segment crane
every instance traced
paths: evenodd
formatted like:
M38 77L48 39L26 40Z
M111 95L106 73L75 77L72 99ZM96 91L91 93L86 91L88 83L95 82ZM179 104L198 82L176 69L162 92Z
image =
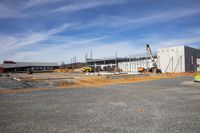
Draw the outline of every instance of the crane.
M151 49L149 44L147 44L146 47L147 55L147 59L151 58L150 59L152 63L152 66L146 68L146 69L142 67L139 67L138 70L140 72L149 72L158 73L162 73L161 69L158 69L157 64L157 63L154 57Z
M149 72L159 73L162 73L161 69L158 69L157 63L154 57L151 49L149 44L147 44L146 47L147 54L147 58L150 58L152 63L152 65L149 69L148 67L147 70Z
M157 67L157 64L155 60L151 49L149 44L147 44L146 47L147 54L147 58L150 58L152 63L153 67Z

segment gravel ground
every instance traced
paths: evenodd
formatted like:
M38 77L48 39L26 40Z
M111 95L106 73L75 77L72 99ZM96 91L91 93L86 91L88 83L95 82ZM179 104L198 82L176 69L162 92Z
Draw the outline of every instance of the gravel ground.
M0 90L5 89L15 89L24 88L28 88L30 87L26 85L22 83L21 83L18 81L12 79L5 76L4 77L0 77Z
M104 132L109 133L170 133L200 133L200 83L191 83L192 77L179 77L174 79L164 79L153 81L149 81L145 82L113 85L102 87L93 88L65 89L42 91L35 91L27 93L9 94L0 94L0 132L3 133L80 133L100 133Z
M22 73L19 73L15 74L10 74L10 79L9 76L4 74L3 76L0 76L0 90L17 89L22 89L39 88L51 88L51 89L55 88L55 85L60 82L74 82L80 79L80 73L35 73L31 75L30 74ZM14 77L18 79L20 79L25 83L22 83L11 78L13 78ZM33 79L35 80L30 80Z

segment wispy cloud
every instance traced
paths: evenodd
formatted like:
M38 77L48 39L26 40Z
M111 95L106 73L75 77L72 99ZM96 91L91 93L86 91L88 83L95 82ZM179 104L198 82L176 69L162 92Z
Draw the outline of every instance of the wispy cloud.
M7 56L8 58L13 60L34 61L43 61L47 60L52 61L57 61L59 62L63 60L67 60L70 61L68 59L73 56L82 57L84 56L86 52L89 48L93 48L100 44L98 42L106 37L98 37L92 38L86 39L88 38L83 39L78 37L79 38L66 38L62 40L64 42L60 43L56 43L55 45L51 46L45 44L46 46L39 49L23 50L18 50L14 52L12 56ZM85 58L81 58L81 61L85 60L83 59Z
M149 42L154 50L158 48L163 47L182 45L197 46L196 44L200 42L200 32L198 20L200 11L199 6L194 4L187 5L183 4L177 7L171 6L163 8L161 2L155 2L155 5L146 9L146 4L150 2L134 0L30 0L12 4L14 3L3 1L0 5L0 31L0 44L3 44L0 50L0 60L7 59L25 61L65 61L71 57L76 56L84 58L85 53L93 49L94 57L101 58L109 56L114 56L117 50L119 56L127 56L146 52L145 51L144 45ZM2 20L5 18L14 18L11 21ZM155 28L154 30L155 25L161 25L164 27ZM22 17L26 17L22 19L16 19L16 17ZM172 27L172 32L167 28L170 26ZM173 33L179 30L180 28L179 34ZM54 28L48 28L53 26L60 25ZM184 21L187 18L192 21ZM154 6L160 8L153 9ZM173 4L173 0L170 0ZM81 13L77 11L83 11ZM142 13L139 16L138 13ZM145 30L146 27L149 30Z
M56 34L62 32L67 29L76 25L78 24L76 23L66 23L62 25L62 26L55 28L52 29L47 32L47 35L51 35Z
M17 18L26 17L26 15L25 14L20 12L20 11L12 9L13 8L3 4L0 4L0 18Z
M200 13L200 9L195 7L196 8L191 8L177 9L165 11L158 12L152 13L154 12L149 13L145 16L137 17L139 18L134 18L131 16L102 16L98 19L94 21L96 21L96 23L98 23L102 22L102 26L103 25L110 27L115 27L127 25L130 29L130 25L132 25L132 27L136 27L136 28L150 24L163 22L167 22L172 20L186 17L194 15L198 15ZM126 29L125 27L124 29Z
M42 49L30 51L22 51L16 52L15 56L12 57L12 59L17 60L27 60L25 61L31 60L36 61L39 57L40 61L44 61L47 60L60 62L64 60L70 62L70 57L76 56L80 59L77 61L84 61L84 56L88 50L93 50L94 54L94 55L96 58L101 57L101 58L110 56L114 56L116 51L120 51L118 50L124 51L120 53L121 55L125 54L124 52L126 51L126 54L132 50L133 49L134 49L130 44L132 43L130 42L125 42L127 41L115 43L101 43L99 39L92 38L94 39L79 39L68 41L69 44L71 44L71 46L66 44L54 45L56 46L49 47ZM104 54L101 53L103 52Z
M49 30L45 32L38 32L26 33L22 35L18 36L0 36L0 44L4 44L4 45L0 50L0 60L8 59L12 60L29 61L31 60L36 61L43 61L47 60L46 56L47 57L51 60L56 61L53 59L58 59L60 58L54 55L60 55L60 54L68 56L74 54L81 53L83 54L80 49L82 48L84 49L87 48L92 47L95 45L97 45L96 42L103 39L107 38L107 36L94 37L84 38L84 39L78 36L79 37L73 37L58 35L58 34L68 30L71 28L76 27L77 23L67 23L57 27ZM48 42L53 43L51 46ZM43 41L47 41L47 42L43 42ZM75 50L79 49L78 51Z
M177 38L168 39L164 40L161 40L157 42L155 42L155 44L158 48L159 45L159 48L166 47L179 46L181 45L192 46L196 47L197 45L194 43L200 43L200 36L196 36L196 37L179 38L175 39Z
M40 42L48 39L53 35L60 33L77 24L73 23L66 23L59 27L54 28L46 32L42 32L28 33L23 34L25 35L17 36L0 36L0 43L1 41L4 45L5 46L1 48L0 53L4 53L8 51L20 49L20 48L25 47L29 45L33 45Z
M136 19L129 20L127 23L131 23L134 24L138 23L142 24L140 23L145 24L152 23L156 22L167 21L174 19L185 17L196 14L200 13L200 9L198 8L191 8L193 9L189 8L191 9L178 9L171 11L164 12L162 13L151 14L145 17L140 18Z
M24 50L15 52L12 57L13 60L34 61L38 61L38 59L41 61L47 61L45 60L61 62L62 61L66 61L70 62L70 58L74 56L80 57L78 61L84 61L84 57L85 53L90 51L91 50L93 51L93 55L95 58L114 57L116 51L118 52L118 56L121 57L127 57L130 55L140 55L145 53L145 44L149 42L153 50L154 51L155 51L159 48L175 46L183 45L192 46L197 46L195 44L200 42L200 39L198 35L191 37L178 38L174 37L175 38L160 37L159 35L155 36L148 36L141 38L137 40L124 40L113 42L107 42L101 41L106 37L98 37L87 39L85 37L85 39L77 37L71 38L66 38L66 40L61 40L64 42L51 46L47 46L44 48L38 49L34 49L30 51ZM148 42L146 42L143 40L151 40Z
M127 0L119 0L121 1L115 0L91 0L93 1L89 0L84 0L86 1L81 1L73 3L73 2L66 5L53 10L53 12L71 12L81 10L92 8L99 6L107 5L120 4L125 2Z
M23 4L23 8L29 8L37 6L47 5L53 3L59 2L60 1L64 1L62 0L30 0L28 1Z

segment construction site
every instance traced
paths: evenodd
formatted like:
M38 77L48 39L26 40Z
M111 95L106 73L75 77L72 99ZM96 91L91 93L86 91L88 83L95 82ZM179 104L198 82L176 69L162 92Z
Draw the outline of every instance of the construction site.
M0 133L200 133L200 0L0 0Z
M119 57L98 59L85 57L85 62L66 64L61 66L56 63L28 62L24 62L4 61L0 66L0 132L48 132L96 132L103 132L107 131L118 132L173 132L177 131L183 133L191 132L196 133L200 133L200 81L200 49L186 46L179 46L167 48L161 48L157 50L157 53L153 53L149 44L145 46L146 52L142 55L137 55L124 58Z

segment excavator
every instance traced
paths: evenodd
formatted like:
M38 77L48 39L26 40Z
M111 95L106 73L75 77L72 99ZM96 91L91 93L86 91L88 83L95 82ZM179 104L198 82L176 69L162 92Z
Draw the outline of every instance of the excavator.
M147 58L151 58L150 59L152 63L152 66L151 66L147 68L146 69L142 67L138 67L138 72L144 73L145 72L158 73L162 73L161 69L158 69L156 60L155 59L152 53L152 51L149 44L147 44L146 47L147 54Z

